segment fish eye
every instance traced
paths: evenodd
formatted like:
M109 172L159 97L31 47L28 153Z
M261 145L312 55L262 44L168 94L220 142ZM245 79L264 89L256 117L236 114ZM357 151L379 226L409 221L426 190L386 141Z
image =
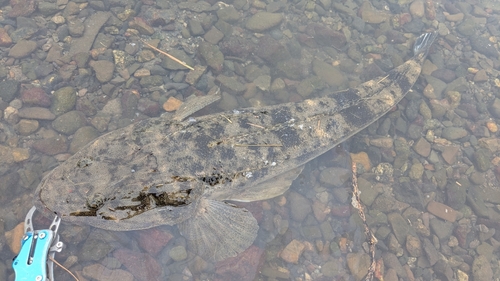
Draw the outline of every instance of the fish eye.
M87 198L87 206L89 209L96 210L100 208L104 205L105 199L104 195L100 193L96 193Z

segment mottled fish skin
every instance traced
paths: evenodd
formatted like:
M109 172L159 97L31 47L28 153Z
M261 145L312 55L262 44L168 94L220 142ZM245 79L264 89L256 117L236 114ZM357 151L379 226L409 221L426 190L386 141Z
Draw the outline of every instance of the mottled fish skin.
M164 224L173 225L185 221L199 213L198 206L200 199L252 201L272 198L284 192L288 187L267 191L265 183L281 176L294 169L298 169L312 159L332 148L376 121L400 101L416 82L431 43L436 37L435 32L418 37L415 57L382 76L353 88L316 99L209 115L181 121L161 117L144 120L100 137L75 154L45 177L36 191L36 205L59 215L65 220L111 230L131 230L148 228Z

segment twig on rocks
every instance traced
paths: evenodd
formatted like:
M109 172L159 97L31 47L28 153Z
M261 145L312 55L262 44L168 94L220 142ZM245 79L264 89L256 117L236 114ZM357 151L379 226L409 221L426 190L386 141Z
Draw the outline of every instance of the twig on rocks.
M369 227L366 221L366 218L364 213L363 206L359 198L360 192L358 188L357 178L356 173L357 175L357 169L356 164L353 160L352 165L352 175L353 194L351 202L352 206L358 210L358 213L363 222L365 230L365 234L367 237L369 246L369 250L371 258L371 264L368 271L367 275L365 277L365 281L372 281L374 276L376 267L375 252L375 247L378 241Z

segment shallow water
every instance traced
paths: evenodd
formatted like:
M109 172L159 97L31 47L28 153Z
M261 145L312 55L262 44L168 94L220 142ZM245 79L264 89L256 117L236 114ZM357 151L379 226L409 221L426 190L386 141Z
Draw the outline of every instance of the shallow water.
M334 2L329 1L249 2L236 0L221 2L150 2L146 1L42 2L34 12L0 3L3 12L0 22L2 119L0 123L1 254L0 279L13 281L11 237L21 238L12 231L32 206L32 194L42 176L95 136L142 119L162 114L170 96L182 101L192 94L204 94L216 83L225 91L221 101L195 114L200 115L251 106L260 106L315 97L357 85L410 59L413 39L425 31L438 30L440 35L412 92L391 112L337 148L311 161L286 194L270 200L241 204L252 212L259 222L259 236L252 246L237 257L216 264L194 255L176 228L165 226L143 231L111 232L62 222L59 233L66 247L55 258L83 280L361 280L367 272L370 261L367 240L357 211L351 207L351 156L358 165L358 181L368 223L378 240L375 256L378 267L375 275L386 280L493 280L500 278L498 258L500 210L498 135L497 125L500 111L498 44L498 22L500 9L493 3L450 2L410 1ZM187 71L173 62L162 62L162 56L146 47L136 38L137 33L144 40L161 39L157 47L180 58L192 66L209 66L196 83L188 84ZM55 280L74 280L67 273L56 267ZM48 226L51 221L36 215L36 229ZM212 44L198 49L203 40ZM25 8L35 2L26 1Z

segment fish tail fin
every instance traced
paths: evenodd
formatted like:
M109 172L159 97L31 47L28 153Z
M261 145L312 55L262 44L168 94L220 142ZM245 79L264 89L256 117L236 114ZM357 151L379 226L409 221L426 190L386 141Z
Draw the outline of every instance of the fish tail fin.
M416 40L414 46L414 55L417 55L422 53L426 55L434 41L437 38L438 34L437 32L428 32L430 33L425 33L419 36Z
M179 231L187 240L189 248L194 252L204 258L214 262L235 256L247 249L255 241L259 227L257 221L248 210L224 202L206 199L201 199L197 213L191 218L186 220L178 225Z

